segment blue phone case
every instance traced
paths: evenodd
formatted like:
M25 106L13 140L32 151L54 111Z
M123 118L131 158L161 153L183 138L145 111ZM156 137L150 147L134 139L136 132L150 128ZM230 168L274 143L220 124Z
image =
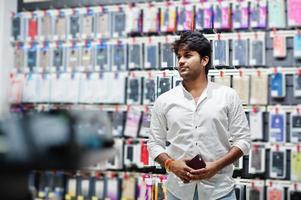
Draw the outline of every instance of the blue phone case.
M284 114L272 114L270 118L271 122L270 123L270 138L277 142L285 142L285 132L286 134L285 125L285 118Z
M285 75L281 73L277 73L272 75L271 76L271 96L275 98L282 97L286 96L285 95Z

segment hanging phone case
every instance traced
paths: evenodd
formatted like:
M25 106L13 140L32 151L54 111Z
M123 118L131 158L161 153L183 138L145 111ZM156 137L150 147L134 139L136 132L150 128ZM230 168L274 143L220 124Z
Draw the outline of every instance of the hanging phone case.
M213 40L213 65L218 66L229 66L229 41L227 40Z
M110 45L106 43L102 43L95 46L95 70L98 71L110 71L111 69L109 63L110 57L109 59L110 54L109 56L110 49Z
M156 77L152 78L145 78L144 81L144 85L143 90L144 94L143 103L145 105L154 103L156 98L156 87L157 89Z
M51 16L47 14L46 16L45 14L45 16L41 18L41 36L45 39L47 40L51 38L53 34L53 23L52 19L53 20L52 16Z
M250 62L249 60L250 65L255 66L264 66L265 64L265 51L264 40L254 39L256 40L250 40Z
M100 12L102 13L97 13L96 18L96 34L97 38L108 38L110 35L110 26L111 18L109 13L105 12Z
M112 65L112 71L123 71L127 70L126 65L126 45L124 44L115 44L113 45L112 46L112 54L113 58Z
M268 80L267 75L263 75L257 76L259 75L252 75L251 78L251 88L250 99L250 103L253 105L266 105L268 102L267 93L268 95ZM261 88L261 92L259 94L258 89L259 88Z
M284 28L286 27L286 23L285 18L286 20L285 11L285 1L283 0L270 0L268 3L268 15L269 21L268 21L270 29L271 28Z
M204 9L203 5L199 4L197 4L195 8L195 29L198 30L203 30L204 26Z
M127 101L128 104L140 104L141 102L141 78L139 77L136 78L130 77L128 79Z
M271 151L270 154L270 177L273 178L284 178L286 173L286 152L284 151Z
M20 17L16 16L14 17L12 17L12 36L14 40L20 40L21 32L21 21Z
M142 69L142 44L129 44L128 47L128 52L129 60L128 67L130 70L133 69Z
M60 15L55 18L55 34L57 38L55 38L56 40L61 39L65 39L66 37L67 23L67 19L65 15Z
M37 18L31 18L29 19L28 20L28 36L30 39L31 40L35 40L38 33L38 22Z
M270 113L269 122L269 133L270 133L269 137L269 141L271 142L275 142L282 143L286 142L286 114L284 113L277 113L279 114L274 113Z
M294 97L299 98L301 97L301 74L295 74L293 78L293 83L294 93Z
M236 66L248 66L248 40L244 39L235 39L237 40L233 40L232 45L233 43L233 65Z
M45 70L50 67L51 56L50 54L51 52L49 48L44 48L40 50L39 53L39 67L43 69L44 70Z
M293 46L294 52L294 58L296 59L300 59L301 57L301 33L297 34L294 36L294 48Z
M145 61L144 65L144 69L157 69L159 68L158 61L159 53L158 44L154 43L155 44L149 43L151 44L145 44L144 53L144 61Z
M276 33L273 38L273 56L276 58L285 58L287 54L287 50L286 37L285 37L281 35Z
M172 82L170 77L159 77L158 87L157 91L157 95L159 96L164 93L170 90L171 88L171 86Z
M300 26L301 24L301 19L300 12L299 12L301 9L301 5L299 0L287 0L287 9L288 25L291 26Z
M79 14L73 14L75 15L71 15L70 18L70 34L74 40L74 38L79 38L80 28L80 18Z
M94 18L93 13L88 13L82 16L81 31L81 35L83 39L92 37L94 32Z
M279 72L271 75L271 97L274 98L281 98L285 97L286 93L286 85L285 74Z
M294 181L301 181L301 155L300 151L296 150L296 148L294 148L291 153L291 170L290 168L291 174L291 180Z
M171 45L168 43L161 43L161 64L160 68L162 69L169 68L173 68L175 65L175 58L174 54L171 49Z
M291 113L290 122L290 142L293 143L297 143L301 142L301 114L299 113Z
M237 92L242 102L242 104L244 104L248 105L249 104L250 82L250 76L248 75L245 75L241 76L233 76L232 81L232 85L233 89Z
M37 64L37 49L34 47L27 50L27 66L31 72L32 70L33 72L34 68L36 68Z
M64 57L64 49L61 47L57 48L54 48L53 51L53 65L56 69L57 71L61 70L62 67L63 69L64 63L63 59Z
M263 112L261 111L255 111L257 112L251 111L249 115L249 122L250 126L251 138L254 140L263 140Z
M91 46L85 46L87 47L82 47L81 56L81 65L84 69L85 70L91 71L92 69L93 63L92 54L93 56L92 51L92 50Z

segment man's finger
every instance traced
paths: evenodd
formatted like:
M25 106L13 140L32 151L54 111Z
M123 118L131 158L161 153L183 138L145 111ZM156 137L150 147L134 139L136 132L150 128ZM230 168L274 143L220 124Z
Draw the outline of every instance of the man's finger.
M185 183L186 182L190 182L191 179L185 176L181 176L180 179Z
M184 179L180 179L182 180L184 184L190 183L190 181Z
M191 180L200 180L205 179L206 175L207 174L204 174L200 175L193 175L191 176Z
M208 169L204 168L196 170L194 170L190 171L191 174L195 175L207 173Z
M184 182L189 182L191 179L185 176L181 176L180 179Z
M207 168L202 168L200 169L192 170L192 172L196 172L197 173L202 172L208 170Z
M184 168L184 171L189 172L193 171L194 169L191 168L187 166L187 167Z
M190 179L191 175L189 172L184 171L183 174L183 176L187 178L188 179Z

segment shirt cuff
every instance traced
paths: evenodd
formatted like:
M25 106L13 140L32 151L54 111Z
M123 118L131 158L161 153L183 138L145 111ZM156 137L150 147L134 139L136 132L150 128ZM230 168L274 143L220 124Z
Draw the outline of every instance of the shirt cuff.
M153 148L148 147L149 152L150 156L154 161L156 157L157 158L161 153L165 153L165 149L160 146Z
M241 140L236 142L232 145L236 147L237 147L242 151L244 155L248 155L251 147L251 143L247 141L243 141Z

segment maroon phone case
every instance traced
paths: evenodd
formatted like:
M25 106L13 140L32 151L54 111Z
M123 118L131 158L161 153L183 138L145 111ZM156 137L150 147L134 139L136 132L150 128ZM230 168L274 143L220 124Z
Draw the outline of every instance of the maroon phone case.
M188 161L186 161L186 165L196 170L197 169L205 168L206 167L206 163L204 161L201 157L200 155L196 155L195 157Z

